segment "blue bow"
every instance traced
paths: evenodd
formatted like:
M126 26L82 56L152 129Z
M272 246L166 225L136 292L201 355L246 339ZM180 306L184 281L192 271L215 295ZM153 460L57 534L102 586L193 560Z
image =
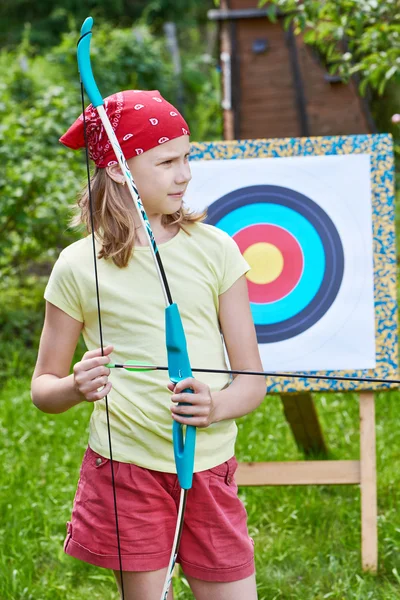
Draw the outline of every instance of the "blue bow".
M78 66L82 83L94 108L96 108L111 143L119 164L123 173L151 249L154 262L166 303L165 314L165 327L169 377L173 384L192 376L192 372L188 355L185 335L178 307L172 300L170 290L157 245L147 216L128 165L104 108L104 101L99 91L92 72L90 57L90 43L92 35L91 29L93 24L93 19L89 16L83 23L77 49ZM173 421L173 444L176 468L179 482L182 489L180 510L178 516L177 529L166 581L163 592L162 599L167 597L171 577L177 554L183 523L186 494L192 485L196 436L196 427L187 425L184 436L182 424ZM192 389L186 389L185 392L193 393Z

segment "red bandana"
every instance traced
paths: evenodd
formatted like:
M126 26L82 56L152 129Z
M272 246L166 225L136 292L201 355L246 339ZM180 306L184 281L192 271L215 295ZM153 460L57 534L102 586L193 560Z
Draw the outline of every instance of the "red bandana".
M113 94L104 100L104 107L126 158L129 159L168 141L183 135L191 135L187 124L178 110L164 99L157 90L149 91L129 90ZM116 157L96 109L90 104L85 110L85 115L89 154L90 158L94 161L97 167L103 168L117 162ZM79 149L85 147L84 136L83 114L76 121L60 139L61 143L73 149Z

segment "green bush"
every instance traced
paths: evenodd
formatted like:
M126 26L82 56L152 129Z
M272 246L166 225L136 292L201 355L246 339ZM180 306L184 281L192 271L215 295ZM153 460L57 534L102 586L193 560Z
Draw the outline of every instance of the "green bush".
M27 279L25 286L13 287L9 278L1 282L0 293L1 298L0 311L0 382L4 383L6 379L23 377L27 375L27 369L30 370L36 355L41 330L43 322L44 310L43 296L44 282L35 277Z
M76 239L76 233L67 230L70 208L85 179L85 166L83 156L62 147L57 141L81 111L80 97L76 63L76 31L65 35L59 45L44 56L35 56L27 38L15 52L0 53L0 67L4 75L0 85L0 193L1 197L0 220L0 273L23 277L39 263L53 262L60 249ZM174 103L177 96L177 85L172 74L172 68L162 40L155 38L144 25L134 29L112 29L105 24L96 28L96 37L92 44L93 63L97 81L104 97L121 89L157 89ZM220 136L221 121L214 117L218 107L218 77L212 62L190 56L184 61L183 76L188 119L195 139L212 139Z
M43 295L44 283L61 249L76 240L80 234L68 228L72 205L86 180L86 170L83 152L74 152L63 147L58 140L81 112L80 88L76 62L77 31L65 34L59 45L39 56L29 42L30 29L26 28L22 44L14 51L3 50L0 54L1 80L0 85L0 357L2 361L2 375L22 374L26 353L35 353L43 319ZM121 89L157 89L174 103L178 95L178 85L174 77L170 57L166 51L164 38L157 38L144 23L133 29L114 29L106 24L97 24L91 48L92 64L99 87L104 97ZM184 39L187 49L182 57L182 80L185 103L183 110L192 130L192 139L220 139L222 127L219 106L219 86L218 75L212 58L197 51L203 43L199 32L185 33Z

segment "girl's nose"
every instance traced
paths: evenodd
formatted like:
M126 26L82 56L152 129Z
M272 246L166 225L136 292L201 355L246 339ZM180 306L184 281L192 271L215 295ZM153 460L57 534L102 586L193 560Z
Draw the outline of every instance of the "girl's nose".
M190 168L189 164L188 164L181 166L181 167L178 171L176 177L176 183L180 184L183 183L188 183L191 179L192 177Z

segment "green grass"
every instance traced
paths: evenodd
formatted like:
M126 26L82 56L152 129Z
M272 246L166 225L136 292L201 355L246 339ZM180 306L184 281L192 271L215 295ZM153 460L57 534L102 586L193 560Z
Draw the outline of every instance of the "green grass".
M260 600L368 600L394 600L400 598L400 533L398 467L400 455L400 432L398 426L399 392L379 393L376 399L379 520L379 574L375 576L363 573L360 566L360 500L358 486L243 488L240 493L249 514L249 528L256 545L257 579ZM64 555L62 546L65 535L65 522L69 518L81 460L86 444L90 406L80 406L62 415L45 415L36 410L30 402L28 379L9 380L1 395L0 442L0 600L117 599L112 576L108 571L88 565ZM284 416L279 398L270 396L256 413L240 420L237 453L239 460L302 460L302 455L297 449ZM316 402L332 459L358 458L359 449L357 395L317 395ZM189 600L192 596L184 578L174 579L175 598Z

